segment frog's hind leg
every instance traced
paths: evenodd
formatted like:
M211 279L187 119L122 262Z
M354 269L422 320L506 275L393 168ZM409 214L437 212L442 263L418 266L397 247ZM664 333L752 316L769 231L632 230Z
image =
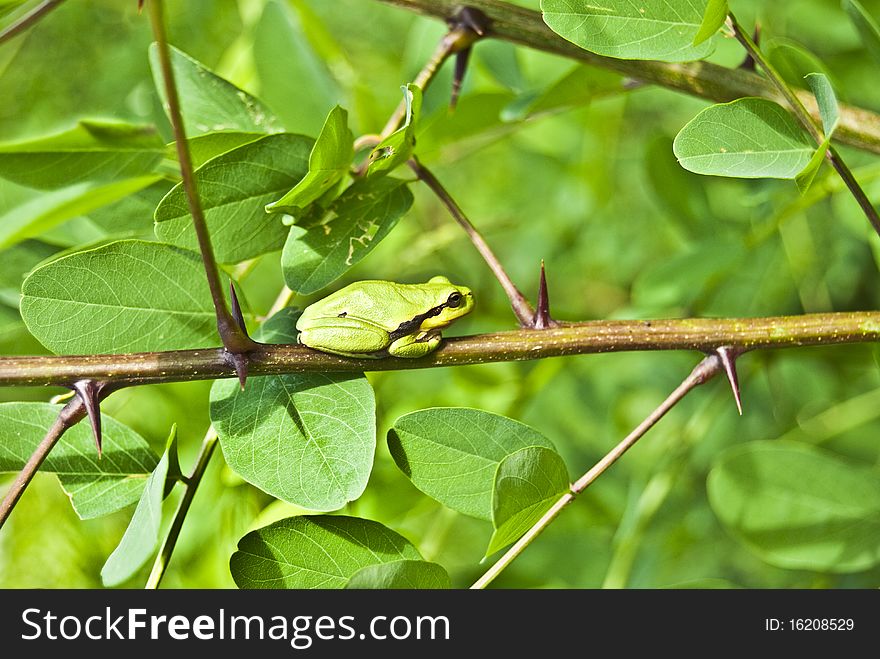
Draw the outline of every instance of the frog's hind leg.
M441 340L441 336L439 330L431 330L415 335L410 335L402 337L391 344L388 348L388 352L391 356L406 358L417 358L428 354L433 351L438 347Z
M372 327L357 320L340 317L330 319L321 327L304 330L300 332L298 340L302 344L315 349L344 356L367 358L375 358L385 354L384 350L388 343L388 333L379 327Z

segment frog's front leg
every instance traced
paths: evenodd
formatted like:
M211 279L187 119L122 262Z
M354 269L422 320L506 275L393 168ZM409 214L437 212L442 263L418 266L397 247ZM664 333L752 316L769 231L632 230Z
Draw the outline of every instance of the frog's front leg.
M417 358L428 354L437 348L441 340L441 333L436 328L428 331L405 336L391 343L388 348L389 355L405 358Z

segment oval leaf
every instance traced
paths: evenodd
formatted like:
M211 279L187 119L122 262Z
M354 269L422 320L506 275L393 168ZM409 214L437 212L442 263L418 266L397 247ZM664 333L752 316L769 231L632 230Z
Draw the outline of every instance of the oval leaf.
M371 565L362 568L353 575L346 585L346 589L448 589L452 587L449 575L443 567L435 563L418 560L400 560L391 562Z
M492 520L495 475L499 465L507 456L521 449L533 446L540 446L553 450L553 445L542 435L530 427L509 418L476 409L462 408L431 408L404 415L397 419L388 433L388 444L392 455L399 468L409 477L417 488L446 506L468 515L487 520Z
M307 373L254 378L243 392L236 380L221 380L214 383L211 393L210 413L226 460L230 467L249 482L272 495L309 510L332 511L359 497L366 486L372 467L376 437L375 404L372 387L363 375ZM296 335L295 324L298 313L288 308L273 316L254 336L264 342L294 341Z
M351 577L364 567L403 560L421 560L419 553L409 541L381 524L368 520L344 516L311 516L285 519L247 534L238 542L238 551L231 556L230 567L233 578L240 588L344 588Z
M224 130L267 133L282 130L273 114L257 99L211 71L201 63L174 47L170 47L172 68L180 102L185 131L188 136L192 137L199 134ZM150 46L149 57L155 85L163 104L167 109L167 99L158 56L158 48L155 43Z
M164 144L153 126L83 120L74 128L65 132L25 142L0 145L0 176L23 185L43 189L67 186L86 181L108 181L142 176L151 173L164 155Z
M171 432L165 451L157 466L149 476L137 506L126 530L117 547L108 558L101 570L102 583L106 586L117 586L133 576L155 551L162 521L162 502L165 496L166 479L169 474L169 467L173 463L178 471L177 458L176 427Z
M266 214L264 207L292 188L308 172L308 157L314 141L305 136L282 133L267 136L234 149L212 159L195 171L200 198L217 260L222 263L234 263L279 249L283 246L288 230L277 216ZM199 249L184 189L178 183L160 203L155 212L155 234L162 240L187 248Z
M403 87L404 100L406 111L404 122L402 126L376 146L369 156L368 175L385 175L408 160L412 154L416 138L415 124L419 117L422 103L422 89L416 85L411 83Z
M159 243L129 240L120 241L61 257L35 269L25 280L22 289L21 314L31 333L51 351L68 354L115 353L195 348L218 344L214 310L200 258L197 254Z
M532 446L515 452L505 458L499 465L495 477L493 496L493 523L495 530L486 551L486 557L515 541L538 521L543 515L570 487L568 472L563 460L555 451L538 446Z
M713 36L724 24L729 13L728 0L708 0L700 27L692 42L692 46L697 46Z
M725 452L709 474L708 491L711 506L728 530L764 560L778 567L838 572L851 572L869 568L880 562L880 545L876 542L880 531L880 483L875 470L859 469L828 452L795 442L777 441L773 442L751 442Z
M320 290L338 278L367 255L385 237L412 205L413 197L404 181L391 178L372 178L356 182L331 205L326 218L307 226L292 226L285 244L281 261L286 285L299 293L308 294Z
M102 415L103 455L98 458L93 435L88 422L78 423L64 433L41 467L42 472L56 473L78 516L82 519L89 519L115 512L137 501L151 472L156 468L158 459L144 439L134 431L107 415ZM62 405L32 402L0 402L0 472L20 471L57 417Z
M699 113L679 132L674 141L673 150L681 165L687 170L701 174L747 178L771 178L794 179L809 163L816 146L791 115L784 108L769 100L749 97L724 104L710 106Z
M688 61L702 58L712 53L712 43L708 41L693 45L703 23L704 7L701 3L688 0L641 0L637 3L629 0L605 0L601 3L588 0L541 0L544 22L556 33L586 50L602 55L624 59L647 59L667 61Z

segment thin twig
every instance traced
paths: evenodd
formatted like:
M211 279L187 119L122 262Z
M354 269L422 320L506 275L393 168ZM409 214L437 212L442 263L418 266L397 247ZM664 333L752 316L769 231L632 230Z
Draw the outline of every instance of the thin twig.
M728 17L728 23L737 39L754 61L758 64L785 99L794 115L819 146L823 143L824 137L816 121L807 110L798 96L775 69L732 13ZM827 158L842 179L876 232L880 235L880 216L844 160L834 148L829 146Z
M61 4L65 0L45 0L29 12L22 16L16 21L1 31L0 32L0 45L31 27L51 11Z
M514 312L519 322L522 327L531 326L534 320L534 310L528 301L515 285L507 274L497 257L481 235L469 220L457 203L430 170L425 167L414 157L407 162L419 179L423 181L446 207L454 218L465 231L469 238L481 255L503 288L509 299Z
M75 396L61 410L50 428L10 487L0 505L0 529L4 524L15 506L51 450L67 429L74 425L85 416L86 410L81 397Z
M164 23L162 0L150 0L150 15L155 39L157 43L160 64L167 100L169 115L175 139L175 144L179 162L182 180L199 245L208 284L216 313L218 330L224 347L232 353L244 353L254 348L255 344L246 335L230 313L227 307L206 221L198 195L193 165L185 132Z
M504 569L512 563L558 515L569 504L612 465L670 410L694 388L708 381L723 369L718 355L713 354L704 358L675 390L641 423L625 438L579 479L553 505L504 555L471 586L472 589L482 589L489 585Z
M180 534L184 522L199 485L209 463L217 444L217 433L212 425L205 436L194 468L190 476L185 480L185 490L174 516L173 520L161 548L156 557L150 575L144 589L157 589L164 575Z

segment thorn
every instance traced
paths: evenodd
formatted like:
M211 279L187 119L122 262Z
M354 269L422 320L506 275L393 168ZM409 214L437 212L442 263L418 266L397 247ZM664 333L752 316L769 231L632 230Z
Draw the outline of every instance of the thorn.
M142 11L144 4L144 0L138 0L138 13L139 15L143 12Z
M470 46L456 53L453 81L449 107L451 111L455 109L461 89L464 77L472 49Z
M225 354L225 358L228 364L233 367L237 375L240 385L241 390L244 391L248 373L248 369L249 359L247 355L243 353L233 353L226 351Z
M745 58L739 66L739 69L750 71L756 71L756 64L753 58L747 54ZM760 41L760 25L756 22L753 34L753 40L756 46L758 46Z
M447 19L447 24L450 30L457 28L464 28L476 34L477 36L482 37L487 34L491 21L486 14L477 8L465 6L459 9L451 18Z
M71 387L79 397L85 408L91 425L97 448L99 459L102 455L102 436L100 407L99 402L101 393L103 388L103 384L91 379L85 379L74 382Z
M733 392L739 415L743 414L742 404L735 364L736 359L742 354L743 350L739 348L724 346L716 348L715 352L718 356L724 369Z
M245 336L249 338L246 325L237 295L235 289L234 283L230 281L231 312L234 319L238 324L242 331L244 332Z
M537 298L537 303L532 325L534 329L545 329L558 326L557 322L553 320L550 314L548 289L546 279L544 263L542 258L538 293Z

